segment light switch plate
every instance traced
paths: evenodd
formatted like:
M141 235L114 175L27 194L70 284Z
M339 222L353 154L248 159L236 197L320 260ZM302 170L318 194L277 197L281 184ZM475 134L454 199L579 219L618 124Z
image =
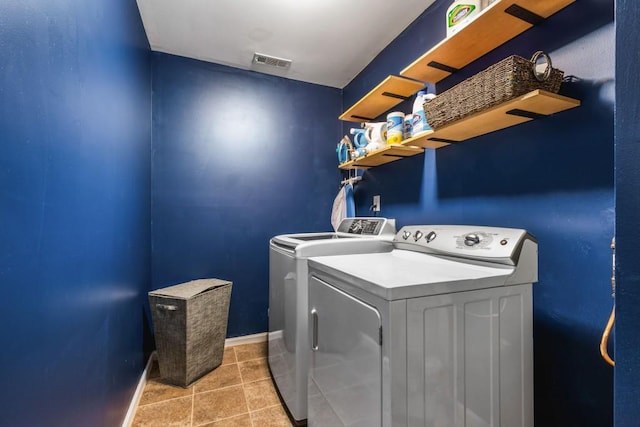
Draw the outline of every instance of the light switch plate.
M380 210L380 195L374 195L373 197L373 201L372 208L373 212L379 212Z

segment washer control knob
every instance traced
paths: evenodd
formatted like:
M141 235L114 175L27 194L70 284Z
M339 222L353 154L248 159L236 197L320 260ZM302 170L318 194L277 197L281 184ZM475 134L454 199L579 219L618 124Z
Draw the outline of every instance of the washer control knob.
M432 231L428 233L425 238L427 242L428 243L429 243L434 240L437 236L437 234L433 231Z
M404 232L402 236L404 240L406 240L411 236L411 232L407 230L405 231Z
M417 242L423 235L423 233L419 230L415 232L414 236L414 240Z
M473 246L479 243L480 243L480 238L477 234L473 233L472 233L465 235L465 239L464 242L466 246Z
M506 239L502 239L500 242L500 244L504 246L505 245L507 245L508 241Z

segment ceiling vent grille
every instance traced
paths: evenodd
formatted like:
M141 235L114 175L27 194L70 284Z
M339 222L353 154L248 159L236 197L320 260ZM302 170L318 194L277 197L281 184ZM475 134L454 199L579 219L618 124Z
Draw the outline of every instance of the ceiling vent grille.
M280 69L289 69L292 62L291 60L276 57L257 53L254 53L253 59L253 63L261 65L274 67Z

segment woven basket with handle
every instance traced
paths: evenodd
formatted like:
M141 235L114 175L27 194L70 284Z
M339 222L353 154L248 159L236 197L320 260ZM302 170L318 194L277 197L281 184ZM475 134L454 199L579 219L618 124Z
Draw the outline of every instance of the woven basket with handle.
M547 54L539 51L534 54L531 60L515 55L510 56L467 79L446 91L424 104L424 110L427 121L432 128L436 129L475 113L485 110L534 90L540 89L554 93L558 93L563 77L564 72L552 67L551 60ZM535 72L539 57L546 57L546 69Z

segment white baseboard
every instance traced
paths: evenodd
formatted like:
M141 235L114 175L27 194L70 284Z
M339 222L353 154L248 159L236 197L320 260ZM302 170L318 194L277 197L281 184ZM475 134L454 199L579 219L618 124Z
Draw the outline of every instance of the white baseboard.
M242 336L237 337L229 338L225 340L225 347L229 347L237 345L246 344L258 343L267 341L267 331L262 333Z
M147 380L153 361L156 359L157 355L156 351L153 351L150 356L148 360L144 370L141 376L134 394L131 401L126 415L124 420L122 424L123 427L127 427L131 426L133 420L135 415L136 410L146 384Z

